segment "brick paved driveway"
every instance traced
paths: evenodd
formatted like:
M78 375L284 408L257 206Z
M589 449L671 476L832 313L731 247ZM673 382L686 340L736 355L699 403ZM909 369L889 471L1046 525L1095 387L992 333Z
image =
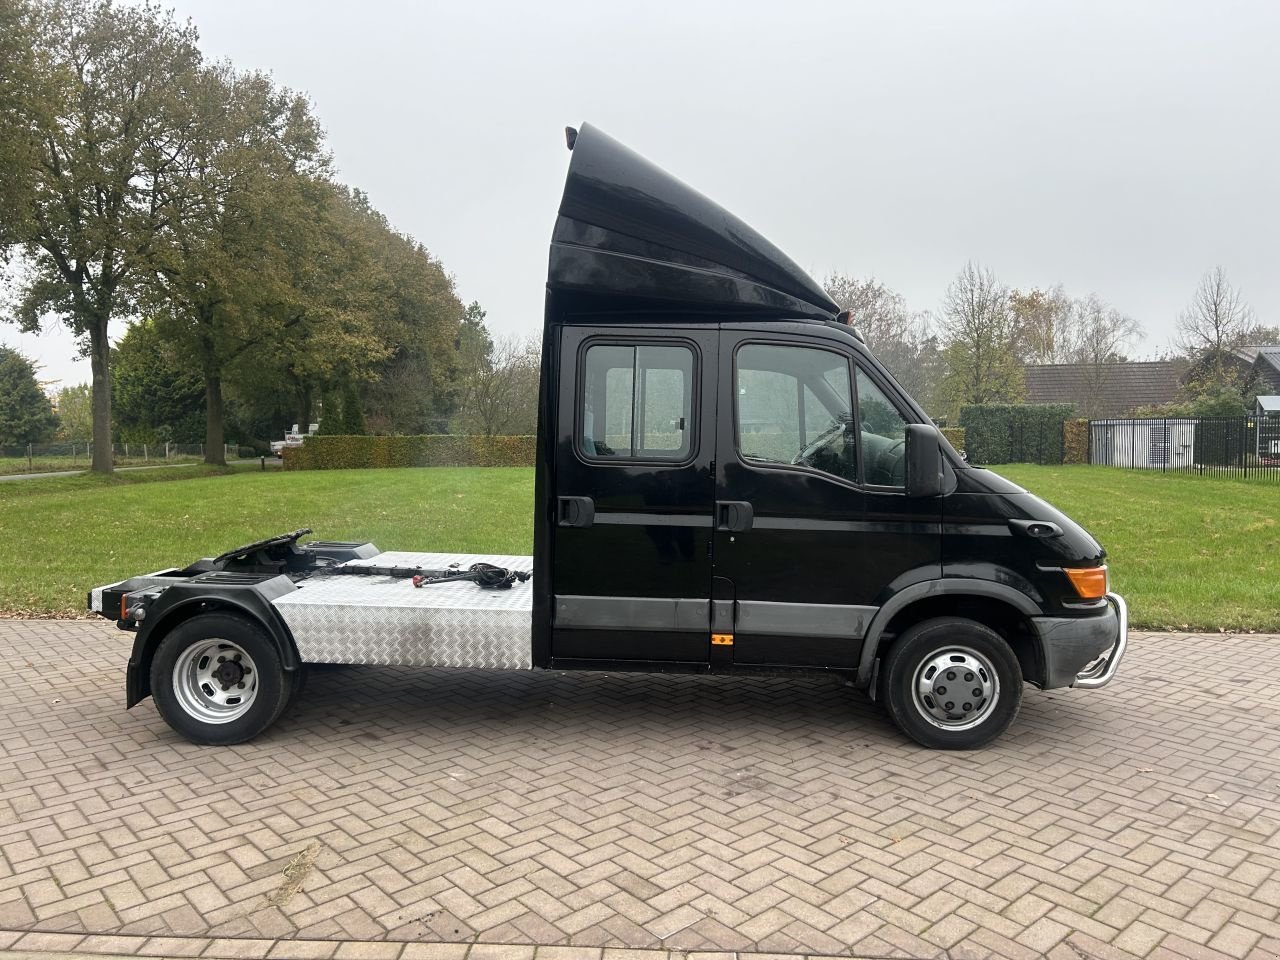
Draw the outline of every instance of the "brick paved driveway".
M122 708L122 671L130 637L98 623L0 621L0 932L0 947L59 946L211 955L328 956L337 949L320 939L387 941L352 946L349 955L453 956L422 941L912 957L1272 957L1280 950L1280 704L1275 694L1280 637L1137 637L1117 683L1102 691L1027 692L1021 716L1002 742L977 754L931 754L903 740L874 705L835 681L338 669L315 673L296 711L260 741L237 748L194 748L171 734L148 702L127 713ZM540 955L600 957L597 950ZM85 933L148 939L79 938ZM262 938L273 943L198 938Z

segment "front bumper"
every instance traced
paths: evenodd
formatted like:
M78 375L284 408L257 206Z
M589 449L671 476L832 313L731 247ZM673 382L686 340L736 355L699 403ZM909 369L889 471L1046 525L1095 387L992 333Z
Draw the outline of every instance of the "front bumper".
M1096 616L1077 618L1032 617L1040 641L1044 670L1043 689L1070 687L1093 689L1104 686L1114 678L1127 647L1128 620L1126 602L1117 593L1107 593L1107 612Z

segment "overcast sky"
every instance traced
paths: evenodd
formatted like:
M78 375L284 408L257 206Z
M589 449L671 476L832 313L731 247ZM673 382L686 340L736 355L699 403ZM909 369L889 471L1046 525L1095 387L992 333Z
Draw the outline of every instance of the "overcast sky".
M311 94L343 180L368 191L375 205L442 259L464 301L479 300L497 333L534 333L540 326L549 238L569 158L561 128L591 121L740 215L820 279L832 270L877 277L903 294L913 310L935 309L950 278L972 257L1018 288L1063 283L1073 295L1094 292L1144 324L1143 354L1164 346L1203 272L1220 263L1266 324L1280 324L1280 4L1272 2L836 2L608 2L458 3L309 0L178 0L175 10L198 25L205 55L271 71L279 83ZM75 345L62 333L27 338L0 324L0 340L39 358L45 378L88 381L88 364L70 362Z

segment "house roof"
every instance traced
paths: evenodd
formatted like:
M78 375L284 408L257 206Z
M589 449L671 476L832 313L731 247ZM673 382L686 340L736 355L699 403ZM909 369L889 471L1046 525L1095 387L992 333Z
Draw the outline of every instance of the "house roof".
M1280 345L1269 345L1257 348L1258 352L1254 364L1260 380L1260 386L1264 389L1268 389L1280 394Z
M1257 402L1259 411L1266 414L1275 414L1280 413L1280 396L1257 396Z
M1074 403L1079 415L1093 418L1122 416L1141 406L1169 403L1177 399L1183 365L1176 361L1142 361L1098 365L1078 364L1027 365L1026 370L1026 398L1028 403Z

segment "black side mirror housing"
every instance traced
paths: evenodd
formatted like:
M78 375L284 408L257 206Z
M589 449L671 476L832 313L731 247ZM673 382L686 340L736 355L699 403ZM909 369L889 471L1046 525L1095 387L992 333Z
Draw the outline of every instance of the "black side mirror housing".
M906 424L906 485L907 495L914 498L928 498L942 496L944 476L941 437L936 427L924 424Z

